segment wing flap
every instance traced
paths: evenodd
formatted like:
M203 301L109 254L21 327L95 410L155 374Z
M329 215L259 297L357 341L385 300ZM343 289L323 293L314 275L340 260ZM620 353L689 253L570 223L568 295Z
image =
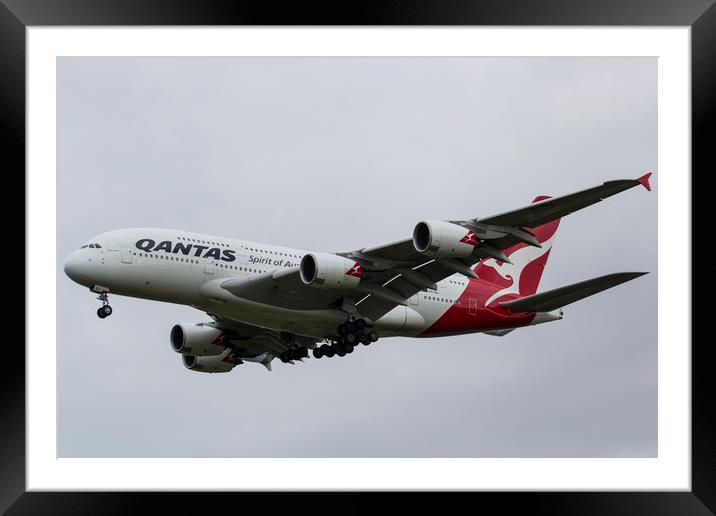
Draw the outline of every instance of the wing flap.
M648 273L642 272L623 272L610 274L541 293L509 301L498 303L502 306L516 312L548 312L562 307L639 277Z

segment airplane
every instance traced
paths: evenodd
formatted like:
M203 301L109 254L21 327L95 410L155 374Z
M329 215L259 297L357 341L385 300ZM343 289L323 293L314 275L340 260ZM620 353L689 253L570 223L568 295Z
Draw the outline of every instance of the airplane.
M646 274L642 272L614 273L537 294L537 289L562 217L638 185L650 191L650 172L634 180L616 180L560 197L539 196L522 208L483 218L444 221L424 220L414 226L412 238L347 252L322 253L172 229L142 228L122 229L101 233L70 254L63 266L68 277L99 296L98 316L103 319L113 314L108 295L113 294L191 306L206 313L212 320L200 323L178 323L170 330L170 344L189 370L210 373L228 372L244 362L260 363L270 370L274 357L291 364L309 357L310 349L314 358L350 355L360 343L367 346L386 336L435 337L472 333L503 336L515 329L562 319L565 306Z

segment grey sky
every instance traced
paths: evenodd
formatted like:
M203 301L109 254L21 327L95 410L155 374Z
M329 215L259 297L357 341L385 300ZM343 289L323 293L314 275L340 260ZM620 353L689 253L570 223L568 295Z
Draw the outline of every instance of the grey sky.
M539 290L544 290L616 271L650 271L649 275L566 308L564 320L516 331L502 338L478 334L434 339L390 338L342 358L314 360L292 366L275 361L273 373L247 363L224 375L188 372L168 343L173 323L207 321L205 314L187 307L113 296L114 316L98 320L94 296L62 274L63 258L93 235L116 228L143 226L168 227L322 251L343 251L405 238L418 220L486 216L527 204L536 194L560 195L618 178L633 178L657 168L657 60L649 58L59 58L57 133L58 450L61 457L269 457L608 457L657 455L657 173L651 194L636 188L563 219Z

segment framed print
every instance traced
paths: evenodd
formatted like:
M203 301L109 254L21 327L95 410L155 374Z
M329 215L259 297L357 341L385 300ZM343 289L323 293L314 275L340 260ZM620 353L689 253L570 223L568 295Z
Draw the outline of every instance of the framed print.
M293 505L311 492L354 492L347 499L358 510L378 501L376 491L408 491L423 508L434 507L417 492L454 492L536 512L709 513L715 508L712 382L703 340L691 341L691 168L705 168L714 160L706 134L713 122L715 8L707 1L683 6L610 4L596 11L583 3L558 8L549 2L510 8L498 3L400 4L358 8L350 21L337 14L262 10L246 4L62 4L5 1L0 10L4 87L1 100L11 170L26 171L26 347L4 374L1 507L11 513L128 511L140 507L160 491L202 492L177 498L185 510L214 499L261 511L275 490ZM115 259L134 268L128 289L85 269ZM543 228L564 216L560 239ZM460 326L464 314L486 326ZM316 314L310 323L300 318L309 305Z

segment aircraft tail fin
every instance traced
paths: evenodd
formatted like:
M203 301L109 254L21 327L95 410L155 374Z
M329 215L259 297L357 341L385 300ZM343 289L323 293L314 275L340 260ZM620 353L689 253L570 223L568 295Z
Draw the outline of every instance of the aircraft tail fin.
M519 294L523 296L531 295L536 292L549 256L553 241L561 219L557 219L533 228L520 228L535 236L541 247L537 247L524 242L518 243L502 251L511 263L505 262L495 258L486 259L479 262L473 269L479 278L491 282L500 288L488 301L486 305L505 294ZM547 196L538 196L531 202L535 203L551 198Z

